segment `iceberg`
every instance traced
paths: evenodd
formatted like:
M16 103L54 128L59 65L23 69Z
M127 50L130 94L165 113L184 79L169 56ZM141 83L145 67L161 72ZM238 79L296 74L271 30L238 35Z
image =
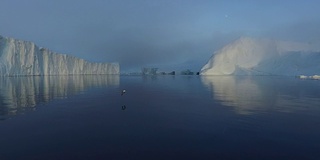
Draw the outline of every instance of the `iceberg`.
M307 76L303 75L302 75L297 76L301 79L309 79L320 80L320 75Z
M206 64L202 68L199 75L285 75L289 76L308 75L320 75L320 52L319 45L307 43L291 42L268 39L259 39L243 37L224 47L220 50L216 51Z
M119 63L92 63L76 57L64 54L55 53L45 48L38 47L38 46L31 42L19 40L14 39L0 36L0 76L14 76L37 75L70 75L93 74L119 74Z

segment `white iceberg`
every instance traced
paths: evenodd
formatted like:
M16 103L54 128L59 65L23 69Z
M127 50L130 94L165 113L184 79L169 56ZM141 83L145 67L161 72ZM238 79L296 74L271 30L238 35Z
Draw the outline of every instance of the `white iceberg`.
M305 75L304 75L297 76L301 79L309 79L320 80L320 75L307 76Z
M51 51L47 49L38 47L38 46L31 42L13 39L0 36L0 76L9 76L32 75L68 75L91 74L119 74L119 63L92 63L76 57L63 54L59 54Z
M200 74L203 75L286 75L290 76L305 75L313 75L320 74L320 52L319 45L313 44L280 41L267 39L241 38L224 47L220 50L214 53L206 65L201 69Z

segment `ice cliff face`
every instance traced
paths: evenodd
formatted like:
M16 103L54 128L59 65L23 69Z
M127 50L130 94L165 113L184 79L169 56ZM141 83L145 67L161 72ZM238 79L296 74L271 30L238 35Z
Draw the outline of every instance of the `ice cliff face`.
M200 74L203 75L288 75L292 76L301 75L311 75L320 74L320 52L319 46L315 45L301 43L278 41L274 40L246 38L240 38L234 42L215 52L206 65L201 70Z
M0 76L8 76L31 75L65 75L88 74L119 74L119 63L91 63L81 59L68 55L55 53L47 49L40 48L34 44L34 43L0 36Z

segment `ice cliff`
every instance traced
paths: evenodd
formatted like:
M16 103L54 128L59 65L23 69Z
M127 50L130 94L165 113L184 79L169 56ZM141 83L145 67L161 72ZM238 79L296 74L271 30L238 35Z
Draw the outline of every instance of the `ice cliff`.
M214 53L206 65L201 70L200 74L203 75L287 75L291 76L304 75L313 75L320 74L320 50L319 45L307 43L289 42L266 39L241 38L224 47L220 50Z
M89 74L119 74L119 63L92 63L76 57L63 54L59 54L51 51L47 49L38 47L38 46L31 42L19 40L14 39L0 36L0 76L8 76L31 75L66 75Z

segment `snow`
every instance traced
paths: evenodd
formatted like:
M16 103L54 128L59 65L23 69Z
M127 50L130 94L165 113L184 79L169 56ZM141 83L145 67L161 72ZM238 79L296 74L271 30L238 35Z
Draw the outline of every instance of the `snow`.
M31 75L66 75L89 74L119 74L119 63L92 63L76 57L63 54L59 54L51 51L47 49L38 47L38 46L31 42L13 39L0 36L0 76L8 76Z
M294 42L290 42L267 39L241 38L224 47L220 50L214 53L205 66L201 70L200 74L203 75L287 75L291 76L304 75L320 75L320 50L319 45L313 44Z

